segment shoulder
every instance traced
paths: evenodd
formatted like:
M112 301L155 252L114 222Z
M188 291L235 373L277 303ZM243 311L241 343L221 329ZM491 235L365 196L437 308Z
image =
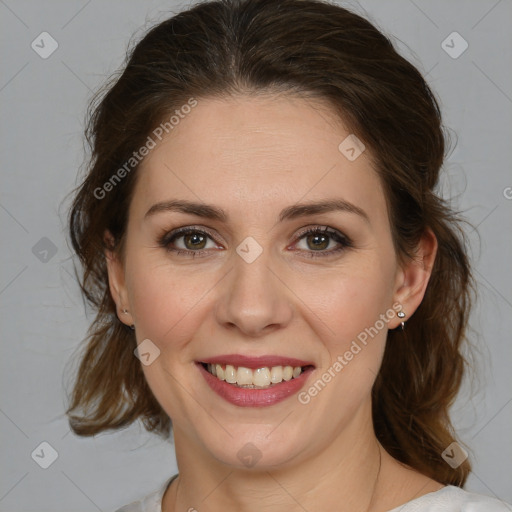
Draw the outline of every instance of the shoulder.
M437 491L426 494L420 497L388 512L512 512L512 505L494 498L469 492L454 486L447 486Z
M115 512L162 512L162 498L167 488L177 475L175 475L168 479L160 488L139 500L126 505L116 510Z

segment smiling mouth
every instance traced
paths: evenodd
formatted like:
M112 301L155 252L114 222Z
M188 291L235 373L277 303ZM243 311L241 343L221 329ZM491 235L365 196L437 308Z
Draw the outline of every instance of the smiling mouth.
M298 378L306 369L314 368L310 365L304 366L280 366L264 367L252 369L241 366L235 366L227 364L211 364L202 362L201 364L206 371L217 378L218 380L227 382L235 387L251 389L265 389Z

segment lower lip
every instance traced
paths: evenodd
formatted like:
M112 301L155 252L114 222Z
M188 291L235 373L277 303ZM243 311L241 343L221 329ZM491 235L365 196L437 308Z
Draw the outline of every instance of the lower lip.
M299 377L273 385L268 388L262 389L254 389L237 387L219 379L207 371L200 363L196 363L201 373L212 390L227 401L235 405L242 407L263 407L273 405L298 392L304 385L310 374L314 368L310 367L303 371Z

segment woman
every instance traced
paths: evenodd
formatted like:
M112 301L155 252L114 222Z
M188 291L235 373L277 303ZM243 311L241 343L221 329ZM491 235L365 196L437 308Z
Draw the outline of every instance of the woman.
M456 440L447 412L458 391L465 367L461 352L471 301L472 279L458 218L433 191L444 157L445 144L438 104L419 72L396 52L387 38L364 19L340 7L313 0L226 0L202 3L154 27L134 49L123 72L94 106L87 133L93 152L89 172L77 192L70 216L71 242L84 267L82 290L97 309L68 411L73 432L86 436L126 426L140 418L147 429L168 438L172 429L179 472L152 495L119 511L317 510L342 511L438 510L509 510L505 503L461 490L471 468L465 450Z

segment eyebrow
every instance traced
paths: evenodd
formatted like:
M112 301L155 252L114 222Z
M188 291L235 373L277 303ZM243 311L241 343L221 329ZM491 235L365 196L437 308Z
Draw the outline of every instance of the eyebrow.
M311 202L292 205L282 210L279 216L279 221L290 220L311 215L336 211L340 211L355 214L361 217L369 224L369 218L365 211L359 207L349 202L337 198L316 202ZM212 205L184 200L170 200L155 204L145 213L145 219L158 213L171 211L195 215L201 217L224 222L228 222L228 216L223 209Z

